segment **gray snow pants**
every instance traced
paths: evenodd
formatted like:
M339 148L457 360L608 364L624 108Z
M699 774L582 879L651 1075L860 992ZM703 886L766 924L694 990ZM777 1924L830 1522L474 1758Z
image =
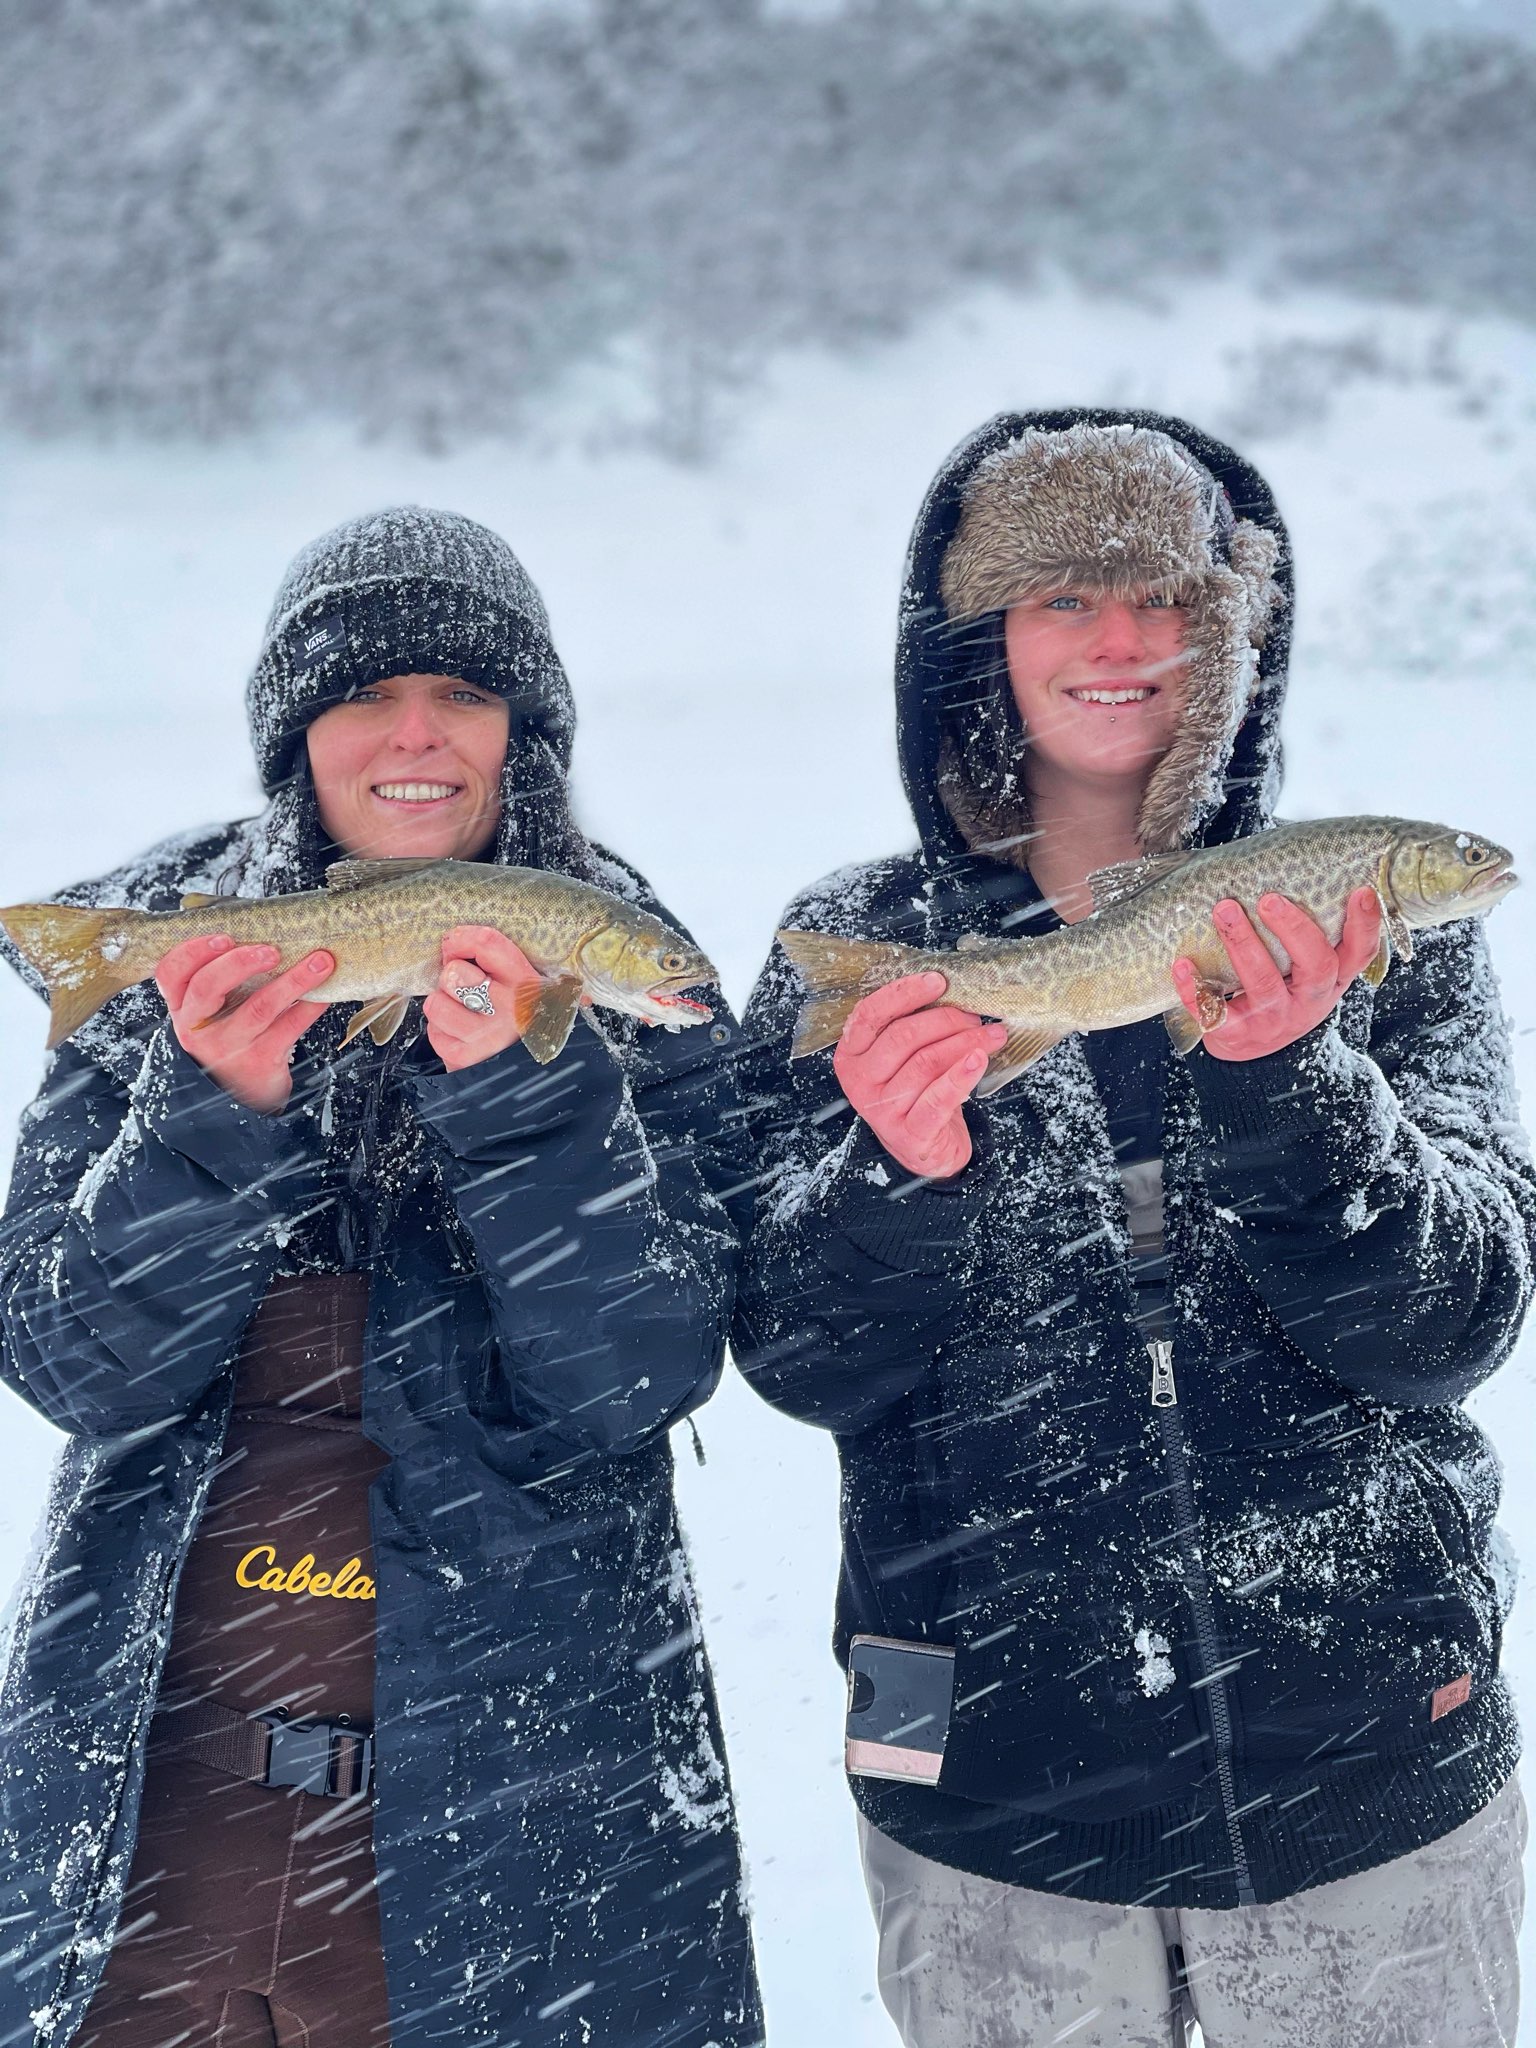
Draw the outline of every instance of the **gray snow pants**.
M1518 2009L1518 1934L1522 1910L1526 1809L1513 1776L1487 1806L1453 1833L1381 1867L1267 1904L1223 1911L1112 1906L1065 1898L968 1875L914 1854L859 1818L865 1878L878 1928L878 1988L907 2048L1185 2048L1197 2020L1207 2048L1515 2048Z

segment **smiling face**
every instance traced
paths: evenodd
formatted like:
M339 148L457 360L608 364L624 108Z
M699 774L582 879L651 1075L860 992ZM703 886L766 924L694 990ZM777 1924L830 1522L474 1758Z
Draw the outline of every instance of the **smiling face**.
M500 811L500 786L509 730L509 705L496 695L452 676L410 674L384 679L317 716L307 730L308 755L322 823L330 838L350 855L365 858L478 858L493 845Z
M1014 605L1005 613L1005 639L1010 683L1029 741L1025 780L1033 783L1043 772L1055 781L1141 788L1174 737L1184 700L1187 664L1185 607L1160 594L1134 593L1126 599L1069 589Z

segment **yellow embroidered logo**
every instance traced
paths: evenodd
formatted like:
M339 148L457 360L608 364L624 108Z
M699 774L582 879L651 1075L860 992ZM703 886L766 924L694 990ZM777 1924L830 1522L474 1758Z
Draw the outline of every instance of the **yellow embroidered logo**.
M360 1558L352 1557L334 1574L314 1570L315 1558L307 1552L289 1569L278 1567L275 1549L269 1545L259 1545L247 1552L236 1567L235 1578L242 1588L316 1597L371 1600L376 1597L373 1579L361 1571Z

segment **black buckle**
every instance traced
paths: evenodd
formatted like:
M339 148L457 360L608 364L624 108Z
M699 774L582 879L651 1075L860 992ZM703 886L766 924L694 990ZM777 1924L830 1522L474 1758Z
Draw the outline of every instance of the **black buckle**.
M372 1733L349 1724L320 1721L294 1724L276 1714L256 1716L269 1730L269 1746L263 1784L270 1787L287 1787L327 1797L355 1797L368 1792L372 1787L374 1746ZM356 1745L355 1784L344 1793L339 1782L346 1757L342 1744Z

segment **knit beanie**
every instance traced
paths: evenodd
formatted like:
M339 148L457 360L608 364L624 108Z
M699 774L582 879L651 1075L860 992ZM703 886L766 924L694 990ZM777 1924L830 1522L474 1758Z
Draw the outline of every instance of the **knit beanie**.
M509 700L517 729L536 732L563 774L569 764L575 720L569 684L553 647L542 599L517 558L501 537L462 515L413 505L382 510L341 524L300 550L279 585L247 691L249 724L264 788L271 793L291 777L300 760L302 733L318 714L388 676L407 674L454 675Z

